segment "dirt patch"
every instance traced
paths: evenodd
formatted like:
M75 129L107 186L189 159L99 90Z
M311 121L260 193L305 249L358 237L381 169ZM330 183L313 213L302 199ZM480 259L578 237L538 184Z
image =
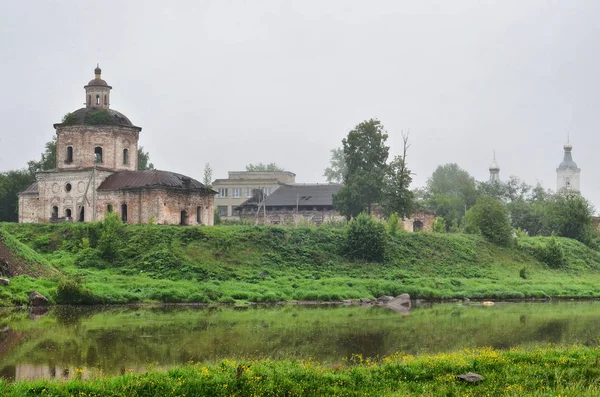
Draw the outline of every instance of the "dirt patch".
M0 277L12 277L26 274L35 277L39 276L36 274L31 274L29 266L20 258L14 255L4 244L0 239Z

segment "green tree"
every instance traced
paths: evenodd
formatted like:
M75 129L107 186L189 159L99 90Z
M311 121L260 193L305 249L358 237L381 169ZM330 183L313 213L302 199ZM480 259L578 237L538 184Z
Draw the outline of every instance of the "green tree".
M204 169L203 184L207 187L212 189L212 185L213 171L210 165L211 164L207 162L205 165Z
M465 215L465 231L470 232L477 232L484 236L489 241L495 244L506 246L510 244L512 233L512 229L509 218L508 211L505 205L500 201L490 197L483 196L478 198L476 203L473 207L469 209Z
M41 155L41 157L39 161L32 160L27 163L28 171L33 175L41 171L53 170L56 169L56 138L54 137L53 139L45 144L45 151Z
M387 163L389 147L385 145L388 136L379 120L371 119L358 124L342 141L347 170L344 179L344 186L334 197L334 206L339 212L348 217L355 217L361 212L365 211L370 215L373 205L381 200L385 183L385 178L388 170Z
M331 183L342 183L344 180L344 175L346 174L347 170L346 162L343 148L341 147L330 150L331 154L330 166L324 170L324 175L327 181Z
M150 156L148 152L144 151L144 147L140 146L138 149L138 170L142 171L145 170L154 170L154 165L150 161Z
M254 164L251 163L246 166L246 171L255 172L279 172L284 171L284 169L275 163L264 164L261 162L262 163Z
M412 214L414 207L414 194L409 188L412 181L411 173L406 164L407 151L410 146L408 143L408 135L402 133L403 145L403 155L395 157L393 161L388 165L385 176L383 191L383 195L381 203L386 214L396 213L403 217L408 217Z
M0 173L0 221L5 222L14 222L18 221L18 194L26 189L30 185L35 182L35 176L28 170L14 170L3 173Z
M475 180L468 172L461 168L454 163L438 166L426 183L425 196L426 205L438 215L443 217L447 223L460 222L466 210L475 204L478 194L477 186Z
M545 208L546 218L546 234L556 234L557 236L575 239L587 245L592 245L595 243L596 233L592 221L592 217L594 209L590 202L585 199L580 193L570 190L566 190L555 194L552 200L549 200Z

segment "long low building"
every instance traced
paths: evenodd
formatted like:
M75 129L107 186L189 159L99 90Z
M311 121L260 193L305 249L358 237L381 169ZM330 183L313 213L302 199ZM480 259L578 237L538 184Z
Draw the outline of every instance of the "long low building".
M329 220L336 220L345 219L333 208L333 197L343 186L339 184L286 184L281 186L270 195L265 195L258 189L254 191L253 197L247 200L237 208L240 218L244 220L252 220L260 224L283 225L293 225L297 223L307 223L318 225Z

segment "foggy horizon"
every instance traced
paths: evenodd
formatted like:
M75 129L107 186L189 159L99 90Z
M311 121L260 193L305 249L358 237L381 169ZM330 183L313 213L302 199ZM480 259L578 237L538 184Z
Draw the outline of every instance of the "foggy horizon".
M503 182L513 175L534 186L538 181L547 189L556 190L556 169L562 160L568 133L573 147L573 159L581 170L581 193L600 208L600 183L592 174L600 162L593 149L600 146L600 135L595 132L600 124L600 90L598 45L600 2L508 1L502 3L467 1L446 2L338 1L322 2L231 1L227 2L126 2L107 1L97 4L67 1L55 3L4 3L0 5L0 50L4 56L0 69L5 80L0 113L4 126L0 138L0 172L26 167L27 161L38 159L55 132L52 126L66 114L84 106L84 85L94 77L93 70L99 62L103 78L111 87L111 108L124 114L141 129L140 141L157 169L173 171L201 180L205 162L213 167L213 179L226 178L228 171L243 171L248 163L275 163L296 174L297 183L326 182L322 172L329 165L330 153L356 124L373 117L380 120L389 134L390 159L402 151L401 131L410 131L409 168L415 173L411 188L421 187L439 164L456 163L479 181L487 181L494 151Z

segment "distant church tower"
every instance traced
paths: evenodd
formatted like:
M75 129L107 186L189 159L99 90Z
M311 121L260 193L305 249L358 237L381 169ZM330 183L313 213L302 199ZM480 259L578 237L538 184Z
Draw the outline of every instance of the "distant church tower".
M495 150L494 153L493 160L489 168L490 175L489 180L491 182L500 182L500 177L499 175L500 169L496 161Z
M571 152L572 150L572 146L569 139L564 146L564 157L557 170L557 191L564 189L568 189L578 191L580 190L580 170L575 162L573 161Z

